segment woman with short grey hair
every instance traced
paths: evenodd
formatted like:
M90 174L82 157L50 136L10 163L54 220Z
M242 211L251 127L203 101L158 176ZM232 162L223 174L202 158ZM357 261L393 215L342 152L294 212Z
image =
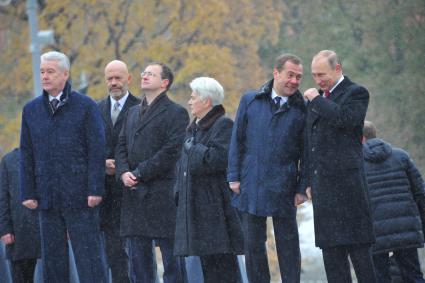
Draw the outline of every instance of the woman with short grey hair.
M177 256L200 256L205 283L214 282L225 282L234 283L239 282L239 272L236 255L243 253L243 240L241 226L237 211L230 205L231 192L226 181L227 157L233 123L231 119L225 117L225 109L221 104L224 98L224 89L214 78L200 77L193 80L190 84L192 91L188 104L194 118L187 130L181 158L177 165L177 179L175 189L175 195L177 206L177 215L174 252Z

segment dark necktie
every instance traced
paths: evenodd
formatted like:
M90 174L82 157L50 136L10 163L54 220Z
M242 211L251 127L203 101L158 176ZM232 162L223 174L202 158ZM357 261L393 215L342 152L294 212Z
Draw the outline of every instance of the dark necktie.
M59 102L59 100L55 98L50 101L50 103L53 111L54 113L57 109Z
M331 91L327 90L324 92L325 97L328 98L329 98L331 93L329 92Z
M281 99L283 99L279 96L277 96L274 98L275 108L277 110L280 108L281 104Z

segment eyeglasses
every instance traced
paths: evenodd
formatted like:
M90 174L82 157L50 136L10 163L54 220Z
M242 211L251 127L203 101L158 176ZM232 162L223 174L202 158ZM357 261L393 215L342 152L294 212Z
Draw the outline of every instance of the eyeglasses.
M160 76L151 72L147 72L143 71L141 74L141 77L147 76L148 77L157 77Z

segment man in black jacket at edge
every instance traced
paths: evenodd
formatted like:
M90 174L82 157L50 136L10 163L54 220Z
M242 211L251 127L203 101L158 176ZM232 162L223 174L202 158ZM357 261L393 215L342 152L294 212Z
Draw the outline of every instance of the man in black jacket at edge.
M373 246L373 259L378 283L391 282L389 253L393 252L393 258L398 266L404 283L413 283L425 282L420 267L417 248L423 247L424 239L423 228L420 217L423 213L425 194L423 182L421 175L406 151L393 147L382 139L377 138L375 126L370 121L365 121L363 131L365 168L374 223L376 242Z

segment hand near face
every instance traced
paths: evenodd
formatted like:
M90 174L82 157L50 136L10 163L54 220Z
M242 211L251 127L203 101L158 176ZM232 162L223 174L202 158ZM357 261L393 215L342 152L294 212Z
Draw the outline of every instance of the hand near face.
M311 89L307 89L304 93L304 97L310 101L311 101L315 98L320 95L317 89L315 88L309 88Z

